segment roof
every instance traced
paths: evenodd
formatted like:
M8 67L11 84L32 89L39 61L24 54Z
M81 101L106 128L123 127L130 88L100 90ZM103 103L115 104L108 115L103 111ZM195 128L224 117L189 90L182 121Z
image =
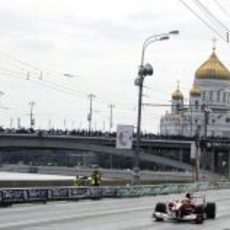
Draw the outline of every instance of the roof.
M206 62L204 62L197 70L195 74L195 78L198 79L206 79L223 80L230 80L230 73L229 71L222 63L218 58L215 52L215 50L213 50L213 52Z

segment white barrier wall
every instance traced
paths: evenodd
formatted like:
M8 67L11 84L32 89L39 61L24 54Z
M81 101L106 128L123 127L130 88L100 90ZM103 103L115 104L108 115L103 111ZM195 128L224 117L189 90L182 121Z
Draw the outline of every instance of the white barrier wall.
M41 202L44 202L58 200L67 200L90 199L113 198L122 198L148 196L160 195L178 193L183 193L187 191L201 191L215 189L223 189L230 188L230 182L226 183L217 183L214 185L209 185L208 183L186 184L166 184L162 185L142 186L135 186L113 187L63 187L41 188L4 188L0 189L0 205L4 206L16 203Z

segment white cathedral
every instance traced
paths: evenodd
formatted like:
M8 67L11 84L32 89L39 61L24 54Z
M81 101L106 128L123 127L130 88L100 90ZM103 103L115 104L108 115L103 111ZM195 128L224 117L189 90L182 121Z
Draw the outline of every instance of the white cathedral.
M160 131L161 135L177 135L191 137L197 135L211 137L230 137L230 72L221 62L218 58L214 47L211 55L196 71L192 88L190 91L188 106L184 104L184 98L178 86L176 90L172 94L171 112L167 111L164 116L161 117L160 124Z

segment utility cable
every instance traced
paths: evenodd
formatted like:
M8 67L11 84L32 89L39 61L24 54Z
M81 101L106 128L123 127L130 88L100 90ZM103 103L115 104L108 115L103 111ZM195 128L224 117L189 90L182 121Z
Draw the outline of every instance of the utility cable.
M215 0L214 1L219 8L226 16L230 18L230 14L229 13L224 6L223 6L218 2L220 1Z
M225 41L226 41L225 37L223 37L221 33L220 33L207 22L197 13L187 4L182 0L179 0L186 8L200 20L211 30L214 32L221 38Z
M229 31L229 28L223 23L209 10L208 9L207 7L198 0L193 0L194 3L197 4L198 7L202 10L203 10L204 13L213 19L227 31Z

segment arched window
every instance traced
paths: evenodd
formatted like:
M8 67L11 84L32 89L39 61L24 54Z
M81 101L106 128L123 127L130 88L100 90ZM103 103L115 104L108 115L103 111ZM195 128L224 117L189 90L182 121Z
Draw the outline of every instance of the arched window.
M206 91L203 91L202 98L203 101L207 100L206 99Z
M195 102L195 109L197 110L199 107L199 101L197 99Z
M220 100L220 91L218 89L217 94L217 102L221 101Z
M212 102L213 100L213 91L210 91L209 97L209 101Z
M223 95L223 101L225 104L226 100L226 92L224 92Z

